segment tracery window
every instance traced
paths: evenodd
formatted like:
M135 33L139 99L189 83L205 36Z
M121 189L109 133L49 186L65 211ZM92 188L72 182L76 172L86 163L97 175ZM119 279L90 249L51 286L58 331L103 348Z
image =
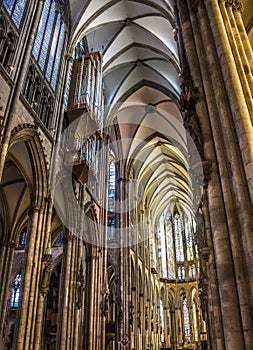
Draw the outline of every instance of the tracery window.
M11 73L12 69L13 69L12 64L17 43L18 37L14 30L3 14L0 11L0 62L4 68L9 72L7 73Z
M37 32L32 52L34 57L37 61L40 68L53 89L57 88L56 87L57 80L60 63L63 47L65 36L65 22L64 2L59 0L45 0L40 21Z
M17 308L19 304L20 294L20 289L22 276L20 272L16 275L16 276L14 281L12 289L11 302L11 308Z
M169 211L163 213L160 217L156 232L157 234L157 259L161 278L176 279L180 281L189 280L195 280L197 276L198 263L196 251L197 247L194 244L192 218L190 214L178 209L174 209L174 214ZM152 249L152 261L157 261L153 258L154 253ZM156 268L153 262L153 268Z
M20 27L24 12L26 6L27 0L3 0L3 4L6 10L10 16L13 22L18 29Z

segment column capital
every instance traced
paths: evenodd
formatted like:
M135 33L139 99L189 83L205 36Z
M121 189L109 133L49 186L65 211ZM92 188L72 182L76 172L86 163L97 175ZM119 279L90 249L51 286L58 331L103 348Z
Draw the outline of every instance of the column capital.
M244 7L241 1L237 0L225 0L225 6L228 7L232 7L233 12L234 11L238 11L242 13L244 9Z

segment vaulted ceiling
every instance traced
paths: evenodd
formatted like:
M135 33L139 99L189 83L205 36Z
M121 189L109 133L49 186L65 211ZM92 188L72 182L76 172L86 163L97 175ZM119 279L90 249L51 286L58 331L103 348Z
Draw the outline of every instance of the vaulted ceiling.
M117 138L121 138L119 157L127 158L126 167L131 166L132 176L141 182L147 205L152 206L161 213L168 201L179 200L190 206L191 198L191 180L189 174L186 146L186 134L178 104L181 89L179 56L175 39L175 27L173 11L174 0L88 0L80 2L80 0L70 0L72 19L73 48L84 36L89 52L101 51L103 58L103 78L105 89L107 124L117 123ZM244 1L246 7L244 20L250 23L249 9L252 1Z

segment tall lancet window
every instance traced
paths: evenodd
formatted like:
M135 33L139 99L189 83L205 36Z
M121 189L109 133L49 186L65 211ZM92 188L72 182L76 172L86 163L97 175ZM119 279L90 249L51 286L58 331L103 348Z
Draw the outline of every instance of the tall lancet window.
M185 341L190 342L190 325L189 314L187 298L184 298L183 301L183 311L184 329L184 335Z
M64 2L57 0L45 0L42 13L35 40L32 53L34 57L37 61L39 66L53 89L57 88L56 87L57 80L59 68L63 47L65 36L65 22Z
M110 212L115 212L115 201L116 183L116 170L115 161L113 156L111 153L109 161L109 167L108 186L108 208Z
M20 294L20 289L22 276L21 273L18 273L15 278L14 282L13 283L11 299L11 308L17 308L19 304Z
M181 223L181 219L179 214L177 210L174 214L174 221L173 219L174 224L175 238L176 256L176 261L179 263L183 263L184 261L184 253L183 240L183 236Z
M191 223L188 218L189 217L185 217L185 233L186 241L187 255L187 259L188 261L192 261L194 259L193 242L192 231L192 227Z
M111 151L109 156L108 173L108 212L107 233L107 237L110 241L111 240L115 239L115 219L116 221L115 214L115 206L116 186L116 170L115 157L114 155Z
M16 27L19 29L22 20L26 5L27 1L28 0L3 0L3 4L6 10L10 16Z

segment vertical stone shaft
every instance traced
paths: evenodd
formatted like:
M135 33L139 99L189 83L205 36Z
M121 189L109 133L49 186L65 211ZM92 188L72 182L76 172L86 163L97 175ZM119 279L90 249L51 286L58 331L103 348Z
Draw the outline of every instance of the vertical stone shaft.
M201 53L202 51L196 19L192 12L190 16L184 2L178 0L177 4L179 11L180 18L179 31L181 30L186 55L194 86L199 87L200 95L204 95L203 84L203 79L209 80L208 75L204 68L205 66L205 61L204 57ZM209 314L209 320L211 327L212 349L216 350L225 348L222 320L221 315L221 308L218 289L218 285L215 265L211 261L209 265L209 295L213 305L208 304L211 309L211 314ZM196 111L199 116L199 120L202 133L204 156L208 159L215 161L215 156L211 133L208 113L204 99L198 99L196 106ZM215 183L215 187L219 186L217 174L213 174L213 182L212 189ZM211 191L211 194L216 197L217 188L215 191ZM213 254L211 249L211 259ZM210 237L209 242L213 239ZM211 243L208 247L212 247ZM174 339L176 339L176 332L175 335Z
M250 68L249 62L245 52L244 47L241 40L236 21L234 16L234 12L232 11L232 7L230 6L225 7L224 2L221 2L220 7L228 37L233 54L236 66L238 71L247 105L248 106L249 114L253 114L253 103L252 99L253 89L253 79Z
M206 3L207 16L212 24L211 29L216 50L219 59L221 71L227 95L231 110L231 114L234 122L236 135L239 142L240 150L242 156L244 168L251 197L251 201L253 204L253 179L252 175L253 171L253 146L252 148L253 139L252 120L248 110L240 79L238 75L237 68L234 61L229 43L218 3L216 0L211 0Z
M15 345L17 350L21 349L23 350L29 348L29 344L31 340L30 336L32 324L33 311L34 311L33 307L36 305L36 301L35 294L39 286L39 280L35 277L40 275L41 263L42 262L38 261L37 253L40 249L40 238L43 233L43 226L44 208L39 208L38 206L34 206L31 218L31 227L28 231L29 235L29 239L27 245L25 260L25 264L23 282L22 295L20 307L20 312L18 326L18 332L17 336L14 340Z

